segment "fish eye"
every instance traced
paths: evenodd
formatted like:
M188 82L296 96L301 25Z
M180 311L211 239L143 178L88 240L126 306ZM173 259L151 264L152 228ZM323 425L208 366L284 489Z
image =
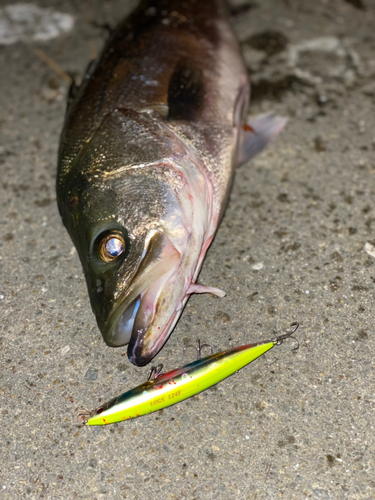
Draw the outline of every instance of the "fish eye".
M99 244L99 254L101 259L105 262L112 262L125 252L126 248L126 244L124 238L121 233L117 232L112 232L104 237Z

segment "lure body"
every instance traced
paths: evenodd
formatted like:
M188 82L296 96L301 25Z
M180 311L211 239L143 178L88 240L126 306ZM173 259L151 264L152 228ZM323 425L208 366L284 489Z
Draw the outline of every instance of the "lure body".
M253 361L279 343L278 339L261 343L244 345L229 350L220 352L195 361L182 367L161 375L134 388L103 405L92 413L88 420L86 425L105 425L141 416L168 407L193 396L205 390L223 380Z

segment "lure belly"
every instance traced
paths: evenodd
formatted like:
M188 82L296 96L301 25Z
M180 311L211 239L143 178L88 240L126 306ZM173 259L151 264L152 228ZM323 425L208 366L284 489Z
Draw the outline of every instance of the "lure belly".
M281 344L285 338L290 337L298 327L298 324L293 324L293 330L272 340L254 344L244 345L197 360L182 367L161 375L138 386L111 400L91 413L85 425L105 425L137 417L163 409L193 396L205 390L223 380L253 361L277 345Z

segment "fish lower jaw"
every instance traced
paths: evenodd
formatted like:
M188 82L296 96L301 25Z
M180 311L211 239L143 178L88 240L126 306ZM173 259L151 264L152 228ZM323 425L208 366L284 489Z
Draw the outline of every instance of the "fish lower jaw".
M128 347L128 352L127 352L129 360L136 366L143 366L149 363L159 352L169 337L182 311L175 311L169 319L168 323L163 327L156 325L158 324L152 325L148 329L144 330L141 328L133 331L133 335ZM147 338L150 334L154 337L151 341Z
M163 285L167 280L170 273L167 273L167 275L162 277L143 291L127 306L117 322L112 328L110 346L117 347L123 346L129 343L133 337L139 337L145 335L153 322L157 306L157 299Z
M119 347L128 344L132 336L135 319L137 313L141 303L141 293L124 311L116 325L113 327L111 337L113 340L108 344L113 347Z
M179 279L178 274L171 273L164 276L143 294L141 300L141 306L134 321L133 330L127 353L130 361L137 366L143 366L150 362L159 352L168 339L183 311L185 305L190 295L188 289L191 279L186 280L185 286L180 295L175 296L169 307L163 313L162 309L163 297L158 301L159 296L166 286L172 291ZM151 299L151 303L146 302Z
M118 347L129 344L128 351L128 357L133 364L140 366L147 364L159 351L168 337L171 330L170 325L177 313L175 310L170 314L163 314L163 297L160 296L165 286L174 288L173 269L160 277L143 291L124 308L118 319L113 322L112 326L105 337L107 344L113 347Z
M140 263L137 272L128 287L114 303L111 313L101 328L104 339L109 346L118 347L130 343L130 348L135 343L137 338L150 338L149 331L153 326L157 315L162 322L160 310L164 305L165 300L169 293L164 293L162 299L158 301L165 287L169 288L167 292L174 289L175 280L182 256L164 232L158 231L152 235L147 245L147 250ZM155 335L151 335L151 345L155 342L164 328L158 328ZM169 317L164 323L168 322Z

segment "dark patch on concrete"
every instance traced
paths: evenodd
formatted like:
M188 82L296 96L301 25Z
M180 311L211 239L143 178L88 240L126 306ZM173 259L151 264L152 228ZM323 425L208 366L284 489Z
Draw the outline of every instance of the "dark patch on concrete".
M365 11L366 10L366 6L363 0L344 0L345 2L350 4L354 7L359 10Z
M250 3L245 3L235 6L231 6L229 7L230 13L234 19L239 18L249 13L249 11L259 6L256 2L248 2Z
M5 234L3 238L5 242L10 242L14 240L14 235L12 233L9 233Z
M335 261L336 262L343 262L344 259L343 258L340 253L336 252L333 252L330 256L331 260Z
M340 276L336 276L335 278L330 281L330 289L334 292L335 292L340 288L342 279Z
M295 443L295 439L294 436L290 435L291 436L288 436L284 439L278 441L277 444L280 448L287 447L285 446L291 445Z
M90 459L89 463L89 467L93 468L97 468L98 466L98 460L94 458L93 458L91 459Z
M320 136L316 136L314 140L314 147L317 152L323 152L327 150L327 142Z
M362 285L353 285L352 288L353 291L367 291L370 289L366 286Z
M368 338L368 334L366 330L360 330L358 333L357 337L354 339L357 341L362 340L366 340Z
M117 369L119 372L123 372L129 369L130 367L125 363L120 363L117 365Z
M214 320L215 321L219 321L224 324L228 323L230 320L230 315L227 313L219 310L215 313Z
M265 31L257 33L253 35L246 39L244 43L257 50L265 52L267 56L272 56L277 54L285 50L289 42L287 36L280 32L275 30L265 30Z
M280 101L287 92L298 92L303 86L301 81L296 75L286 75L273 80L262 78L253 82L251 91L252 101L257 102L266 99Z

